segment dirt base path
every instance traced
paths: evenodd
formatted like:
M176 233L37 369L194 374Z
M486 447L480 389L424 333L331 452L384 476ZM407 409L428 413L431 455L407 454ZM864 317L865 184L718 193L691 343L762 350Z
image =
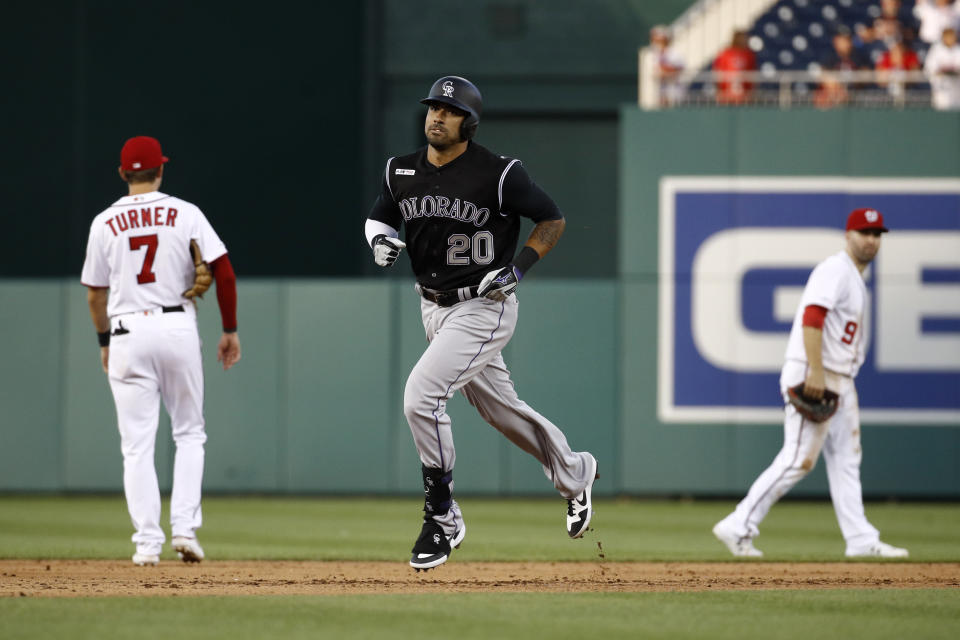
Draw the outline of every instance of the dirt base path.
M191 566L165 559L158 567L135 567L127 561L85 560L0 560L0 597L37 597L144 596L343 594L443 592L620 592L864 588L960 588L960 563L891 563L887 562L825 563L474 563L452 561L433 570L418 573L401 562L245 562L213 561Z

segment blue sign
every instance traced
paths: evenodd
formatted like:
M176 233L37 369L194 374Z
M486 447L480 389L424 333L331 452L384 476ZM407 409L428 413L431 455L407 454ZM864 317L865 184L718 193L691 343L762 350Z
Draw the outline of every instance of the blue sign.
M870 207L882 212L890 233L884 234L879 254L864 274L869 299L864 321L867 356L856 380L863 422L960 425L960 179L664 177L660 186L660 279L659 412L661 420L677 422L778 422L783 419L779 380L787 339L807 277L816 264L845 247L843 230L847 214L855 208Z

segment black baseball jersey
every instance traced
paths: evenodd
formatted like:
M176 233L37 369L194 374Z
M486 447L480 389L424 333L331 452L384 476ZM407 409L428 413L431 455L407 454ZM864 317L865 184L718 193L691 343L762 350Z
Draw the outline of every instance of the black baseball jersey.
M463 154L442 167L436 167L427 161L427 147L405 156L391 158L387 161L382 191L368 217L398 230L406 224L405 241L417 281L425 287L441 290L477 285L487 272L507 265L512 261L517 247L521 215L537 222L562 218L560 211L550 197L532 181L518 160L496 155L472 140Z

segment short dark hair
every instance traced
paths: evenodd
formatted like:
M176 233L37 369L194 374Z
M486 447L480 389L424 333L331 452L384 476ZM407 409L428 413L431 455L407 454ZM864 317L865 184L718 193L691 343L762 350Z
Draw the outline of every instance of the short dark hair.
M147 183L155 181L159 174L161 167L159 166L154 168L137 171L124 171L123 174L125 181L129 183Z

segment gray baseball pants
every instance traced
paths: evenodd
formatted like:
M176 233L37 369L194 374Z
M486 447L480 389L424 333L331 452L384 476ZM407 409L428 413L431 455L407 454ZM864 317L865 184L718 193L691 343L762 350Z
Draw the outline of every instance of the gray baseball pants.
M564 498L570 499L582 492L592 478L588 478L591 466L589 453L572 451L562 430L519 399L501 354L514 332L518 316L519 300L514 294L501 303L480 296L449 307L442 307L421 297L422 319L429 345L409 375L404 394L404 410L423 466L453 471L456 458L450 418L446 412L446 403L459 389L485 420L518 446L540 462L547 477ZM456 522L461 516L459 507L454 500L446 516L435 518L450 536L456 528Z

